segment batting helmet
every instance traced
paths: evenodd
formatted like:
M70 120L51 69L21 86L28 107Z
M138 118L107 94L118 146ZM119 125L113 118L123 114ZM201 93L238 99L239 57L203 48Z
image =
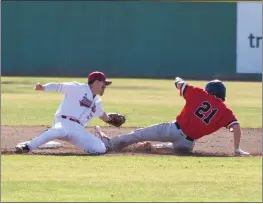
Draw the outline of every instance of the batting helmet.
M217 80L213 80L209 82L208 82L205 88L206 91L210 94L216 96L216 97L222 99L220 100L225 101L226 93L226 89L223 83L222 82L222 81L215 79Z

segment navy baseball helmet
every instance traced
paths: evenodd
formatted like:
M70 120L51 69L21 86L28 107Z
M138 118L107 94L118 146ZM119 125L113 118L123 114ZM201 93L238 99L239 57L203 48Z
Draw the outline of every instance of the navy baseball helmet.
M217 80L213 80L209 82L208 82L205 88L206 91L210 94L216 96L216 97L222 99L220 100L225 101L226 93L226 89L222 81L215 79Z

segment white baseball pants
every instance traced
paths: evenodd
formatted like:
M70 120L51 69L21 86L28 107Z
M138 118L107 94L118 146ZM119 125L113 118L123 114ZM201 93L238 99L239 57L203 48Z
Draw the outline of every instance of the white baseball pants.
M86 151L92 154L103 154L106 152L106 148L103 142L98 138L89 132L87 132L83 126L76 122L61 118L56 118L56 120L52 127L47 130L37 137L32 140L28 145L31 151L48 142L56 139L60 139L65 140L76 146L78 148Z

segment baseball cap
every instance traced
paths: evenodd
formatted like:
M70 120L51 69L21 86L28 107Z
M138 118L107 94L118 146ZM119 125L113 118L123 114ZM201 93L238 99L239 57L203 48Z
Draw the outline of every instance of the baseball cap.
M112 82L112 81L107 79L104 73L96 71L91 73L88 75L88 82L91 82L96 80L100 81L104 81L107 86L111 84Z

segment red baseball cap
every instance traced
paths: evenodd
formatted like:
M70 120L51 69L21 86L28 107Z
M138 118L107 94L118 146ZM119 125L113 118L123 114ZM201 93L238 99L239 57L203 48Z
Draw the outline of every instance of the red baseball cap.
M88 82L91 82L96 80L100 81L104 81L107 86L111 84L113 82L110 80L108 80L104 74L104 73L96 71L91 73L88 75Z

